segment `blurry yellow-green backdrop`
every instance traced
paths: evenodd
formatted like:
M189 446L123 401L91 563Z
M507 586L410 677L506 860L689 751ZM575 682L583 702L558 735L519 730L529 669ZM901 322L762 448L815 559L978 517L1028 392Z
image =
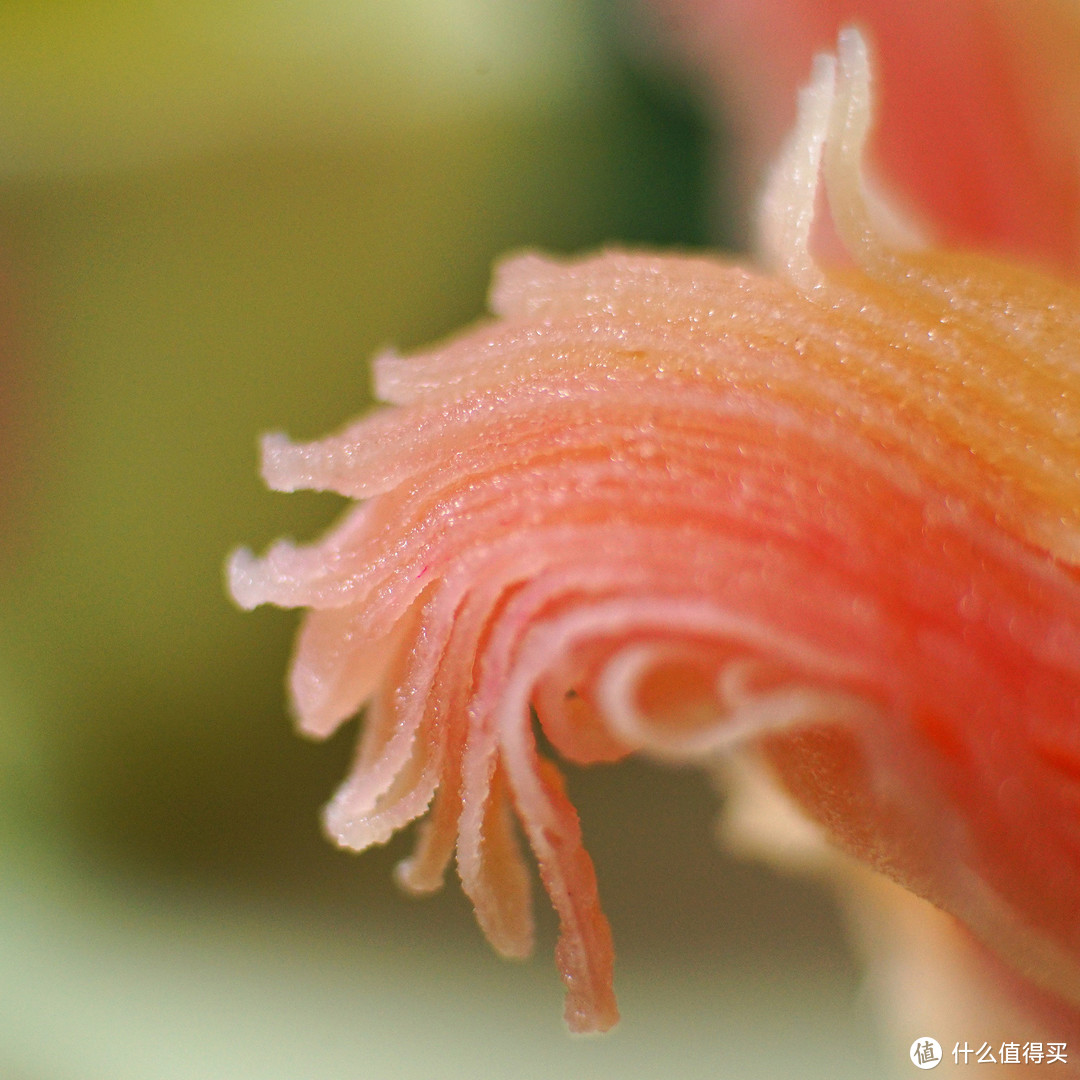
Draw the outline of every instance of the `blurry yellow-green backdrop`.
M222 591L222 560L237 542L262 547L279 533L314 536L341 508L331 497L269 495L257 479L256 435L270 428L313 437L350 419L369 399L366 359L383 345L418 346L481 314L491 259L520 246L569 251L615 242L692 246L707 239L709 147L685 94L645 60L641 28L622 7L571 0L193 0L187 3L7 0L0 8L0 862L0 1079L5 1080L337 1080L391 1077L858 1077L874 1074L870 1018L835 915L819 890L725 858L712 841L717 799L699 775L637 764L570 774L616 937L623 1024L610 1037L581 1040L565 1035L548 916L534 962L511 966L488 951L455 885L425 903L398 896L389 874L410 838L358 859L335 851L319 836L318 809L346 771L355 729L320 747L296 739L285 712L283 680L296 615L269 610L241 615Z

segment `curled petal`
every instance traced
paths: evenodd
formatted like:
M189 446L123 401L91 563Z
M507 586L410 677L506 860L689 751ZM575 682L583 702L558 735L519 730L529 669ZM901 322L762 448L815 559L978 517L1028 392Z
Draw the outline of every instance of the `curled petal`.
M533 925L530 878L517 839L511 806L501 766L497 765L491 777L473 774L467 783L458 849L458 864L464 888L474 905L478 921L489 941L501 954L510 958L524 958L533 951Z
M632 752L707 764L733 747L750 745L837 846L954 915L1040 993L1080 1010L1080 545L1080 293L1069 285L980 257L906 249L884 235L859 171L869 105L869 68L861 38L843 35L838 58L821 59L767 204L775 278L714 261L615 252L566 264L529 255L500 268L492 298L498 317L425 354L379 359L376 386L391 405L322 442L296 446L275 435L264 446L266 475L275 486L328 488L367 500L317 545L234 556L230 580L238 602L312 606L293 665L292 694L304 730L323 736L370 698L356 768L327 811L328 829L342 845L364 848L431 808L414 856L399 867L401 883L417 893L437 889L452 853L483 930L502 953L521 957L532 947L532 914L519 827L560 918L558 962L567 986L567 1020L575 1030L602 1030L615 1022L612 942L579 822L556 767L537 748L532 716L557 752L575 762L612 761ZM817 254L812 217L822 179L835 226L853 264L836 269Z
M389 633L375 637L365 632L365 620L352 607L313 609L305 619L298 637L290 680L290 695L299 727L306 734L319 738L328 737L346 719L356 714L384 682L387 668L398 647L406 619Z
M795 96L816 50L829 48L844 24L856 23L872 41L880 77L881 124L874 140L872 173L893 204L940 244L996 252L1073 276L1080 270L1080 65L1080 11L1071 0L914 0L901 4L867 0L649 0L678 49L705 79L722 129L734 135L744 206L748 206L792 122Z
M438 660L439 642L422 641L407 649L400 649L386 675L386 683L371 703L353 772L326 809L324 819L327 831L339 844L357 850L386 842L394 832L426 811L439 784L445 741L445 729L438 714L426 708L425 696Z

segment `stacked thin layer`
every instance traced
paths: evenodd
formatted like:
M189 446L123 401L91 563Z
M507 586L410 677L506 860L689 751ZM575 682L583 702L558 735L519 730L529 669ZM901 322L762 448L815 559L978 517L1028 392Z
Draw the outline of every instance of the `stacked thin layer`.
M376 362L377 395L390 405L325 441L298 446L277 435L264 441L264 476L275 490L329 489L363 501L317 546L277 545L261 560L239 551L229 571L238 603L310 607L293 661L292 695L302 729L321 737L367 706L357 766L326 812L327 828L340 844L362 850L426 813L416 854L400 868L403 884L417 892L437 888L455 849L462 882L493 945L510 956L531 949L529 877L518 842L519 824L562 922L557 958L568 988L567 1020L575 1030L605 1029L615 1021L611 939L578 822L555 765L537 752L533 716L560 755L584 763L637 752L707 762L735 743L755 742L788 790L843 848L960 917L1020 972L1076 1009L1080 1006L1080 586L1073 566L1080 556L1080 292L1058 282L971 256L896 253L872 230L857 168L869 103L865 53L856 35L842 37L839 66L822 59L768 201L772 259L784 269L773 279L710 260L613 253L570 265L526 257L503 266L492 297L496 319L425 355ZM857 265L828 273L808 255L819 169L824 172L835 227Z

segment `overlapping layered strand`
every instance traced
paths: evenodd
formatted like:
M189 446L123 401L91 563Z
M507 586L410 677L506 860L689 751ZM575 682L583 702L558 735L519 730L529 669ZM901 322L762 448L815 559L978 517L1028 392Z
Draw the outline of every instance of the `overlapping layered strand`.
M323 737L366 706L357 765L326 811L327 829L340 844L361 850L423 815L416 852L399 870L404 886L418 892L436 889L453 854L483 930L499 951L517 957L531 949L530 877L518 837L523 836L562 924L557 960L567 985L567 1020L574 1030L607 1029L615 1020L612 943L578 821L555 764L537 750L534 717L559 755L584 764L637 752L702 763L747 740L760 747L789 791L843 848L960 917L1026 979L1080 1010L1080 517L1080 295L1071 287L971 256L896 253L871 229L858 170L868 99L865 53L856 35L843 36L838 64L821 59L767 204L774 278L710 260L613 253L571 264L524 256L501 268L492 301L497 318L426 354L377 361L376 391L387 406L323 442L299 445L274 435L264 441L264 476L275 490L330 489L361 501L320 544L233 556L230 585L239 603L307 607L290 681L300 726ZM808 254L818 172L854 266L828 273Z

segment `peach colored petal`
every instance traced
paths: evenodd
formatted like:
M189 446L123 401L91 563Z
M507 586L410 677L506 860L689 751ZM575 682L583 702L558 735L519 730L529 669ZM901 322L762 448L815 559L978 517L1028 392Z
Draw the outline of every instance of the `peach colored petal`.
M273 486L325 488L366 500L316 545L234 555L230 582L237 601L313 607L294 660L293 697L304 729L322 735L370 696L356 768L327 811L328 831L350 848L378 843L433 804L414 857L398 869L408 889L436 889L452 851L481 926L500 952L519 957L532 945L528 878L514 830L520 825L561 923L557 954L573 1030L604 1030L616 1021L612 944L580 825L555 765L538 751L533 715L560 754L583 763L637 753L710 765L721 752L752 743L805 811L846 852L956 916L1039 994L1080 1011L1080 469L1080 291L1040 275L976 256L901 250L883 241L859 168L870 93L862 39L845 32L836 57L818 60L794 136L769 187L769 251L778 276L754 274L715 260L614 253L564 264L529 256L501 267L493 295L497 318L415 358L381 357L375 377L388 406L322 442L295 445L276 435L264 443L264 471ZM821 169L835 230L856 265L842 271L820 264L811 232Z
M857 23L871 40L881 74L879 127L874 139L873 172L901 209L916 216L942 244L990 250L1075 275L1080 268L1080 47L1080 7L1072 0L916 0L902 4L847 0L650 0L666 33L705 80L713 101L723 112L743 173L741 205L748 205L792 120L795 95L817 50L830 47L842 25Z

